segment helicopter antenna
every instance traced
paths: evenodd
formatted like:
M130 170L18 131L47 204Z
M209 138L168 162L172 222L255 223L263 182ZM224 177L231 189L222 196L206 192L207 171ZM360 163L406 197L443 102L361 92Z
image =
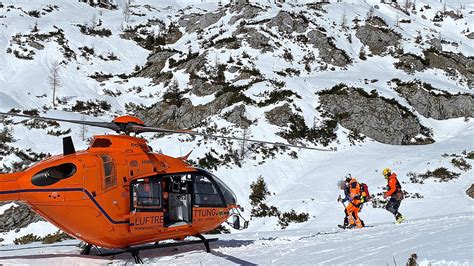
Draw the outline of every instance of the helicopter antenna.
M184 135L199 136L217 139L222 139L242 141L246 143L250 142L254 143L272 145L283 147L295 148L312 150L323 151L331 151L331 150L314 147L299 145L288 144L279 142L273 142L247 138L246 134L242 137L236 137L203 133L191 130L177 130L146 126L143 121L135 117L126 115L115 118L112 122L99 122L75 120L57 118L33 116L15 113L6 113L0 112L1 115L20 117L31 119L36 119L46 121L53 121L70 123L104 128L112 130L118 133L124 133L128 135L131 133L137 134L151 132L166 134L179 134Z

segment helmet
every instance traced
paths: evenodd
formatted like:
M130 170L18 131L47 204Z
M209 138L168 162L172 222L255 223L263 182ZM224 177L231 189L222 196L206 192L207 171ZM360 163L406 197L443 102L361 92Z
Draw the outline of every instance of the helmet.
M383 168L383 175L386 177L390 175L391 174L391 170L389 168L385 168L384 170Z
M350 173L348 173L344 178L345 181L348 182L352 179L352 177Z

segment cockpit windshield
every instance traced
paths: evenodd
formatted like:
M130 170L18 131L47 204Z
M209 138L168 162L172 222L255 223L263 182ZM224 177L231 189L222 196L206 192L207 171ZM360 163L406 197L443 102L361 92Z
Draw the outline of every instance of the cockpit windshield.
M236 196L232 190L221 180L216 176L210 173L208 173L215 181L219 187L225 199L227 205L236 205L237 200Z

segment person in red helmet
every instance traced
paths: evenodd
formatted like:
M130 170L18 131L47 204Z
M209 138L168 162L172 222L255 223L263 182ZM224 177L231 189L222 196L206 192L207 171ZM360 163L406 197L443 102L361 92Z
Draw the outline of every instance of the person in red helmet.
M401 185L398 180L396 173L392 172L388 167L383 170L383 176L388 180L387 190L384 194L384 198L390 198L385 208L394 215L397 223L401 223L405 219L401 213L398 210L402 201L404 197L403 192L401 189Z

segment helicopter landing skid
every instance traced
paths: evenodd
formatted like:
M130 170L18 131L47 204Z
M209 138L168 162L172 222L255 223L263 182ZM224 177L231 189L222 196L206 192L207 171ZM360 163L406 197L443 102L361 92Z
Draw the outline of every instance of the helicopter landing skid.
M201 240L193 240L180 242L166 243L160 244L156 243L152 245L146 245L124 248L121 250L116 252L102 253L96 255L105 257L108 256L112 256L125 253L130 253L134 259L136 264L142 264L143 262L139 256L139 251L171 247L185 246L187 245L203 243L208 254L211 250L209 244L211 242L217 241L218 238L207 239L200 234L194 236L197 237Z

